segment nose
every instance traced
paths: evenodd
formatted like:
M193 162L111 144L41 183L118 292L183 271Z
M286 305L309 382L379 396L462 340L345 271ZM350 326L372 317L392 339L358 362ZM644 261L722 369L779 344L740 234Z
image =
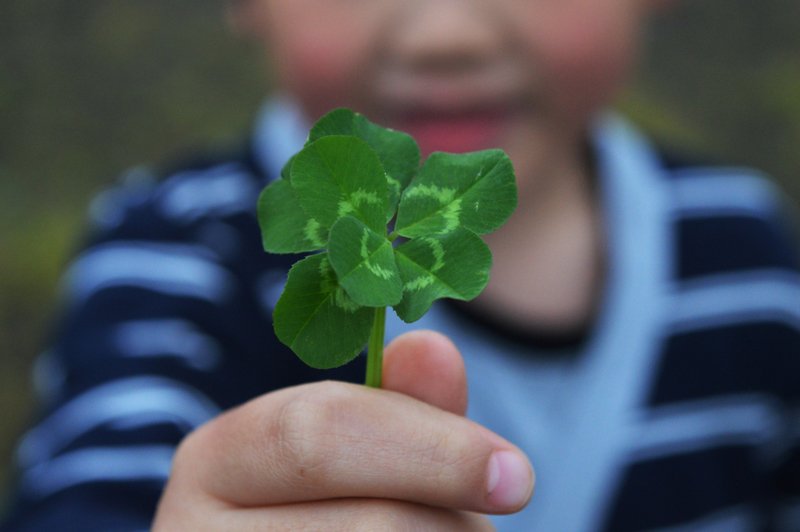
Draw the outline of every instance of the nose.
M440 74L471 69L492 59L502 45L503 39L496 8L490 8L487 2L472 0L405 0L406 7L395 21L394 39L391 47L394 58L403 68L423 74L430 73Z

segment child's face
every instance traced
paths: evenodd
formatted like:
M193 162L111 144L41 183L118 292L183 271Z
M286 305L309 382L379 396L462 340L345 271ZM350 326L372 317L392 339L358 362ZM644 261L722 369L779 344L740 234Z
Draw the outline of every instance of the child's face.
M519 174L547 170L560 157L574 157L582 145L586 125L593 111L608 103L624 80L635 55L646 4L657 0L237 0L232 10L237 28L262 42L272 56L281 87L297 96L313 120L335 107L346 106L360 112L377 123L411 133L418 140L424 155L435 150L460 152L497 147L507 150Z

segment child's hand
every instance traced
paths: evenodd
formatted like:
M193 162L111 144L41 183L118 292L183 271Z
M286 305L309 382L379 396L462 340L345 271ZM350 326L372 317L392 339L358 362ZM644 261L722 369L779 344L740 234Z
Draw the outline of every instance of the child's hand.
M451 342L439 334L426 331L405 334L386 347L383 390L335 382L316 383L282 390L260 397L207 423L184 440L175 456L172 473L158 510L152 531L238 531L257 530L284 531L426 530L477 531L494 530L488 520L476 513L510 513L522 509L529 500L533 486L533 473L525 456L507 441L463 417L466 407L466 380L462 358Z

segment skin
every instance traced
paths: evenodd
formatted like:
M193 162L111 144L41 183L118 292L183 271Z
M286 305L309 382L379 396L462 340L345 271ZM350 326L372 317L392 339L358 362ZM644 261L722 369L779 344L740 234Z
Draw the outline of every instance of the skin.
M533 470L524 455L510 443L463 417L466 407L466 375L460 353L446 337L430 331L418 331L399 337L385 349L384 389L378 390L343 383L325 382L290 388L262 396L209 422L191 434L180 445L153 527L154 531L204 530L225 531L273 530L380 531L386 530L485 531L494 529L480 513L511 513L524 507L533 490ZM497 452L518 458L520 468L516 471L506 468L491 493L488 489L492 457Z
M424 155L436 150L459 151L502 147L514 162L520 195L518 208L504 227L486 237L494 256L492 282L472 304L519 328L569 331L591 321L602 282L603 238L586 145L586 128L593 114L615 95L633 63L644 18L665 0L234 0L229 6L230 21L238 34L261 45L272 62L282 89L295 95L312 120L337 107L348 106L380 124L409 132L419 140ZM191 434L180 446L152 530L206 530L423 530L482 531L494 529L480 513L515 513L527 504L533 489L533 470L521 451L497 435L465 419L467 391L463 361L453 343L437 333L424 331L402 336L386 347L383 391L328 381L270 393L220 416Z

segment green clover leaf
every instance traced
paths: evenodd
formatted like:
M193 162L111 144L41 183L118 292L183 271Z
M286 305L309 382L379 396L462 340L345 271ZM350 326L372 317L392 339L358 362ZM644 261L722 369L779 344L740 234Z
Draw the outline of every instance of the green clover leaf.
M387 222L395 215L401 192L408 186L418 169L420 161L420 151L417 144L412 137L407 134L378 126L368 121L364 116L347 109L336 109L325 116L316 123L310 132L307 144L311 143L322 137L334 135L348 135L358 137L375 150L386 172L389 191L387 214Z
M403 293L403 285L396 263L392 245L387 238L376 233L351 216L346 216L339 219L330 230L329 243L329 258L339 282L354 301L364 306L377 307L391 306L399 303Z
M393 308L402 320L408 323L414 322L424 315L436 299L447 297L462 300L469 300L477 296L489 282L489 272L492 262L491 252L483 240L472 231L463 227L458 227L449 233L416 238L402 244L394 250L399 271L403 282L403 300Z
M302 209L293 189L289 181L281 179L273 182L264 189L259 197L258 206L258 217L262 232L262 238L264 249L272 253L298 253L322 250L326 248L328 231Z
M291 184L303 209L323 226L329 228L342 216L353 215L375 232L385 235L386 229L385 215L388 203L388 187L384 170L376 153L367 143L355 137L345 136L327 136L314 141L298 153L291 167Z
M281 178L288 181L290 180L290 176L292 165L297 155L297 153L289 158L282 168L280 174Z
M291 268L284 291L276 305L273 316L275 332L280 341L287 345L309 366L320 369L337 367L350 361L363 349L368 340L375 310L355 303L339 284L325 252L301 259Z
M462 225L480 235L493 231L503 224L514 210L517 200L517 193L513 168L510 159L500 150L486 150L460 155L436 152L430 155L411 184L404 190L399 206L395 230L402 236L412 238L418 236L447 233Z
M328 250L300 260L291 268L286 287L275 308L272 319L277 337L313 368L333 368L353 360L368 342L367 385L380 387L383 340L386 306L392 306L399 317L408 323L418 320L436 300L445 297L468 300L478 295L488 282L492 258L489 248L480 237L502 225L515 208L517 197L513 168L507 156L498 149L459 155L434 152L418 169L420 157L416 143L410 136L372 124L363 116L346 109L338 109L321 118L312 129L304 148L290 159L282 169L281 178L266 187L258 200L258 215L265 250L274 253L300 253ZM387 224L397 212L394 234L388 235ZM394 248L393 243L400 235L408 240Z

